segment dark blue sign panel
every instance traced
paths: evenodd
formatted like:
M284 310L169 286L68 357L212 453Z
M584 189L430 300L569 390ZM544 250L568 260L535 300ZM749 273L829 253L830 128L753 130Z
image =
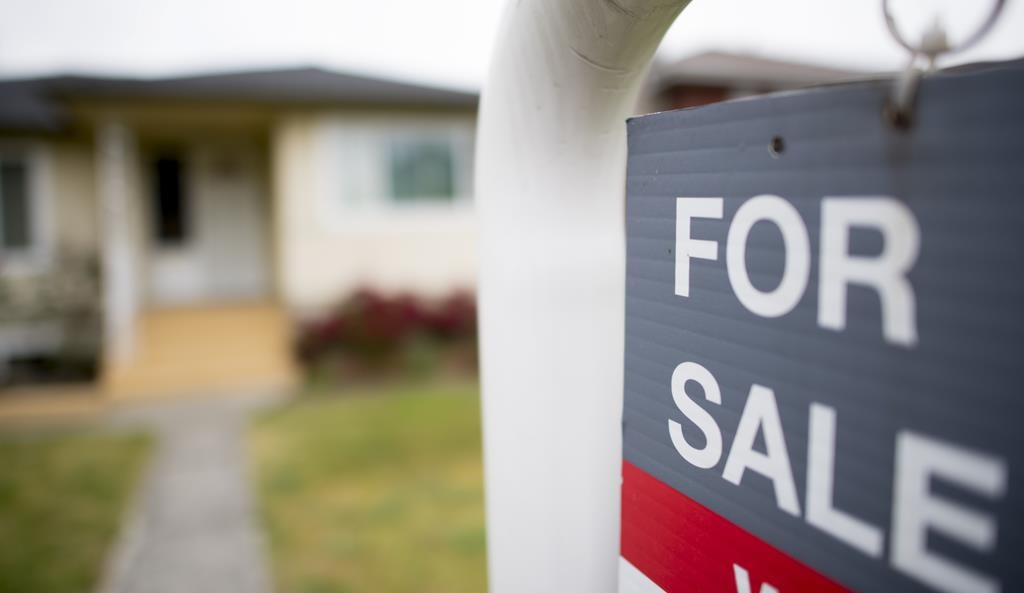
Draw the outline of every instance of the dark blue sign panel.
M629 121L622 590L715 593L826 591L991 593L1024 590L1024 391L1024 62L941 73L923 81L910 129L896 129L883 118L890 81L822 88L647 116Z

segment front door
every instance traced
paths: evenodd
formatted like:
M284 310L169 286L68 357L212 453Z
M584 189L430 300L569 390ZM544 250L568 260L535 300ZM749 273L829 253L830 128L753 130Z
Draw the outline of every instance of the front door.
M261 299L269 294L268 204L263 162L257 149L240 145L202 145L185 150L161 152L152 160L151 255L149 270L149 294L151 303L164 306Z

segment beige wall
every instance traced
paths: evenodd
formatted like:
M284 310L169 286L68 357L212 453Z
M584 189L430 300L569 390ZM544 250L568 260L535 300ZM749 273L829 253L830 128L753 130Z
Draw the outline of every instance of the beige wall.
M473 120L471 115L348 113L295 114L277 121L271 139L275 204L278 286L286 302L298 315L319 312L355 290L366 286L388 292L409 291L426 295L438 295L458 288L475 289L477 262L477 231L471 198L451 204L418 206L396 205L383 201L358 207L346 203L340 188L338 154L328 146L347 134L378 127L419 127L465 130L472 138Z
M84 141L76 143L57 143L52 148L54 208L57 231L57 242L58 250L72 250L78 253L96 254L98 249L98 214L96 210L93 147L91 142Z

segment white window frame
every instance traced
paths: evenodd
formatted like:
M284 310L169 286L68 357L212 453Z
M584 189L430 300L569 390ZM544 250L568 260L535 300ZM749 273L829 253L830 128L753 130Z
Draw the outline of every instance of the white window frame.
M472 210L474 139L474 121L468 117L399 116L394 118L346 116L321 119L316 140L317 164L316 186L318 209L328 227L342 231L354 228L377 228L383 225L414 223L419 225L470 217ZM436 199L426 195L423 200L397 200L391 194L391 160L390 148L393 142L405 138L448 139L453 147L455 194L451 199ZM358 188L347 197L345 185L352 183ZM338 164L347 159L360 161L350 167ZM362 179L347 179L346 175Z
M28 247L15 249L7 248L0 241L0 276L22 276L42 273L48 270L52 260L52 231L51 215L50 154L40 143L32 143L10 143L0 144L0 161L16 161L24 163L27 173L27 206L29 211L30 233L30 243Z

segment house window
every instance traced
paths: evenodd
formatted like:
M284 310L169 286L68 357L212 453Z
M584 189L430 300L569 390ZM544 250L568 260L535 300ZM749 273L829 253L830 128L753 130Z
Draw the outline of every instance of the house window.
M183 184L184 171L182 162L179 158L167 156L156 159L154 167L154 205L153 209L154 225L154 238L159 245L170 246L183 244L188 238L188 206Z
M456 196L456 168L453 144L445 138L395 138L390 143L390 195L396 202L425 201L452 201Z
M404 121L335 121L324 126L321 141L325 160L318 183L328 190L323 192L329 209L346 221L367 220L379 215L415 216L453 210L462 211L471 198L473 157L473 129L471 123L466 121L414 120Z
M0 251L9 252L29 251L33 243L31 200L29 182L28 167L25 161L13 159L1 159L0 164Z

